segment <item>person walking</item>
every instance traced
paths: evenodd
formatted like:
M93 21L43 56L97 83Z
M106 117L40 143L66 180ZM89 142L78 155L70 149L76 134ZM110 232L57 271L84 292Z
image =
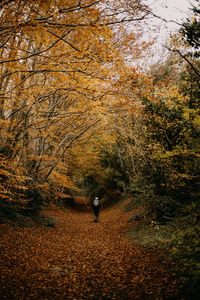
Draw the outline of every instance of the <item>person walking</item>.
M94 214L94 222L98 222L98 219L101 206L100 202L98 197L94 197L96 198L92 201L92 207Z

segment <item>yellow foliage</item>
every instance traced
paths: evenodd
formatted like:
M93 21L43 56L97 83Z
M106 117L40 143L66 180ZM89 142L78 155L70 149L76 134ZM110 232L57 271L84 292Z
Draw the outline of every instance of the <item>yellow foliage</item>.
M8 185L22 190L26 188L26 181L31 181L33 186L49 191L49 185L45 186L45 182L50 181L58 188L57 192L61 196L64 189L76 189L70 177L68 162L73 156L79 164L91 164L92 160L98 161L99 145L112 145L118 137L115 131L116 121L122 127L123 120L130 120L131 116L139 114L142 108L138 98L144 77L137 69L130 71L124 60L125 54L133 52L133 44L140 49L146 47L145 42L139 43L140 34L135 31L134 35L126 31L122 23L115 27L107 25L122 17L120 12L124 1L104 3L103 15L101 5L92 1L52 0L30 0L22 2L18 0L5 3L0 16L2 44L1 59L1 93L6 99L0 103L0 124L1 128L0 139L4 150L8 149L5 155L6 162L1 161L2 165L0 175L9 177L4 186L5 191ZM87 139L95 141L94 147L88 147L87 152L83 148ZM130 89L130 80L134 77L136 84L135 89ZM132 8L132 1L125 1L128 15L129 11L128 7ZM113 15L104 15L113 8ZM82 160L78 157L77 153L82 153ZM123 130L124 135L130 129ZM96 140L91 138L96 134ZM37 182L43 182L40 187ZM135 50L135 55L140 51Z
M77 188L74 184L70 177L67 175L57 171L58 170L53 170L52 175L51 173L50 178L51 182L56 184L57 186L57 187L66 189L70 189L77 190Z

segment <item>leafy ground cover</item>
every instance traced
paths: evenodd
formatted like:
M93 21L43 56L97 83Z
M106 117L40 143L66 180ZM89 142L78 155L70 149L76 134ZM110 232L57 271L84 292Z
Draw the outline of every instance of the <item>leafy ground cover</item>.
M179 281L180 289L183 298L192 300L199 299L200 291L200 242L199 238L200 234L200 225L195 219L195 214L189 214L189 210L191 209L191 205L182 209L182 216L177 215L175 218L172 218L163 224L152 220L152 216L146 218L144 206L139 206L130 213L131 215L130 220L132 224L130 229L127 233L128 238L132 240L134 244L141 246L147 249L157 249L163 252L165 251L171 258L171 265L173 265ZM125 209L130 208L130 202ZM187 213L183 214L187 209Z
M178 295L178 285L176 277L170 270L166 256L133 244L124 233L133 225L129 222L130 214L118 209L109 208L102 210L99 223L94 223L92 214L86 202L88 210L76 211L71 209L63 210L54 207L45 213L56 220L55 227L44 227L37 225L23 228L6 224L0 224L1 268L1 299L180 299Z

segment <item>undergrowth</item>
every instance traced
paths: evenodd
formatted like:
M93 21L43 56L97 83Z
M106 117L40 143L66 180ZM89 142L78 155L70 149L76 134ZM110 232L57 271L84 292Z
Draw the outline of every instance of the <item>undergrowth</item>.
M132 229L127 232L127 236L136 243L146 248L155 248L161 251L165 251L169 256L180 283L180 289L183 299L194 300L199 299L200 291L200 238L200 223L194 218L194 214L191 213L191 205L183 207L181 212L176 216L164 224L157 221L155 221L153 214L149 216L148 209L144 207L140 201L133 205L134 201L129 201L129 203L126 207L126 210L134 212L133 213L129 220L134 223ZM130 207L132 202L132 208Z
M0 201L0 208L1 206L0 213L0 224L6 223L12 225L12 226L25 227L32 227L34 223L35 224L46 227L54 227L56 222L54 219L42 213L42 209L38 210L37 209L37 213L33 213L32 209L28 210L28 209L24 210L20 210L18 207L4 201Z

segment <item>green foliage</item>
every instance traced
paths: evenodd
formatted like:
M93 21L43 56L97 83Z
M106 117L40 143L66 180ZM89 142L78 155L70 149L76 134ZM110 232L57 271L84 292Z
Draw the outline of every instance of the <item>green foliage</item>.
M143 102L145 106L145 112L146 124L148 131L149 142L150 148L154 143L158 146L152 149L151 162L152 167L149 176L150 180L155 186L155 194L162 195L168 195L177 200L177 202L182 201L191 201L197 199L200 194L199 178L200 174L199 139L199 131L200 127L199 122L199 109L197 108L190 109L191 101L190 97L183 99L180 92L177 92L169 87L167 92L171 94L167 95L156 93L154 99L147 98L143 97Z
M181 28L181 32L183 35L188 44L196 49L195 53L191 51L190 54L196 56L194 57L199 57L200 55L199 51L200 45L200 8L199 10L200 1L198 0L196 0L196 2L193 6L192 11L193 9L194 18L193 16L192 20L188 19L183 23Z
M195 226L187 228L183 231L178 234L176 234L170 242L170 246L173 259L177 264L178 271L180 278L182 286L183 294L191 299L195 299L199 296L200 290L199 282L200 280L200 238L199 240L200 232L200 226L199 224Z
M138 216L142 215L145 216L144 207L142 203L140 203L141 206L137 207L137 202L133 208L133 215L130 221L134 220L134 227L128 232L128 236L136 242L143 246L143 247L161 249L162 253L164 250L172 260L174 267L174 271L177 275L180 285L182 297L189 300L199 299L200 288L199 284L200 278L200 238L199 240L200 232L200 201L197 202L182 206L181 205L174 215L174 218L167 219L167 222L150 221L148 217L144 217L138 220ZM166 197L162 199L158 199L158 205L161 201L165 207L165 213L167 214L171 208L171 199ZM163 211L161 215L163 217ZM162 211L163 207L161 207Z
M125 148L123 144L119 142L115 143L110 149L102 149L100 156L100 162L102 166L102 167L105 171L105 175L106 189L117 190L118 190L122 193L126 191L130 182L129 179L129 175L130 165L127 153Z
M184 70L180 73L180 88L184 96L188 96L189 97L188 104L188 108L191 109L191 114L190 112L191 118L194 118L198 111L199 106L200 92L199 85L200 87L200 79L193 71L189 65L187 65ZM195 64L198 69L200 68L200 64L199 60L195 60ZM195 111L192 110L194 109Z
M85 195L91 198L97 197L102 198L104 196L105 192L105 191L100 181L95 178L95 176L91 175L87 175L83 178L83 182L82 182L80 187Z
M185 126L189 126L188 122L183 117L183 108L180 106L175 106L169 107L166 102L166 99L159 97L156 102L152 102L149 98L143 98L143 102L145 106L145 113L147 118L146 123L149 130L151 139L157 142L159 142L166 151L170 151L174 149L178 145L184 143L182 142Z
M157 221L163 224L167 222L168 222L176 215L178 207L178 202L174 199L172 197L165 195L167 196L160 197L156 197L152 202L153 206L152 209L154 213L155 211L155 217Z

